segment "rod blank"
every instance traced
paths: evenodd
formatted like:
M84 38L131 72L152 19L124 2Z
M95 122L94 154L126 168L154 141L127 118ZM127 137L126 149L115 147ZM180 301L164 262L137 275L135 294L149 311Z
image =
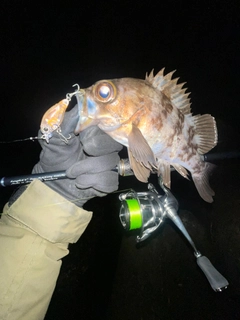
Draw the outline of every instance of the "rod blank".
M22 185L31 183L33 180L38 179L42 181L42 182L51 181L59 179L64 179L66 178L66 174L65 171L58 171L56 172L52 172L36 174L23 175L10 177L5 177L1 178L0 182L0 186L3 187L18 185Z
M50 181L52 181L60 179L65 179L67 178L66 173L65 171L57 171L55 172L48 172L36 174L22 175L18 176L6 177L1 178L0 183L0 187L4 187L18 185L23 185L31 183L33 180L37 179L43 182ZM119 162L118 167L117 165L115 169L112 169L120 174L118 175L124 176L128 176L133 175L133 172L130 167L129 160L127 159L121 159Z

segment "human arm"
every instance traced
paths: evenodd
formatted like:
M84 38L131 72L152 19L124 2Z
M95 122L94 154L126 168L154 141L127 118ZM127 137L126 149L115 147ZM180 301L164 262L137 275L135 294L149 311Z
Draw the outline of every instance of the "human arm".
M68 243L75 243L84 231L93 215L81 208L87 200L95 196L102 196L109 192L116 190L118 186L118 174L110 170L116 166L118 159L117 152L122 148L110 138L101 132L96 127L83 133L80 138L73 136L68 145L61 141L59 136L55 133L48 146L45 141L41 143L43 150L41 154L39 163L34 167L34 173L44 172L56 170L67 170L68 179L51 182L44 184L37 180L31 183L25 191L18 197L17 193L5 207L0 224L0 250L1 262L0 285L0 318L11 320L43 319L56 284L61 265L61 259L68 254ZM74 128L75 117L74 110L66 115L63 125L62 133L67 136L67 127Z

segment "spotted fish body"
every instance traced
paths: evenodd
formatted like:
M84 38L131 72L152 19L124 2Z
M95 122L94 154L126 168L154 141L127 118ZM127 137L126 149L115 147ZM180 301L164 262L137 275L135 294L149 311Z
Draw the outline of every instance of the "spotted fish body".
M189 93L186 93L187 88L183 89L184 83L178 84L178 79L172 79L172 72L164 76L164 68L155 77L152 72L144 80L129 78L125 78L110 80L103 80L84 90L84 94L78 99L80 119L76 129L77 133L92 125L97 125L114 139L127 147L131 166L137 178L143 182L147 182L150 172L156 172L162 176L164 184L169 188L171 183L170 172L170 166L174 167L183 177L188 178L187 169L191 173L193 180L200 195L206 202L212 202L214 193L208 182L209 165L201 160L201 155L212 149L217 143L217 130L214 118L210 114L191 116Z

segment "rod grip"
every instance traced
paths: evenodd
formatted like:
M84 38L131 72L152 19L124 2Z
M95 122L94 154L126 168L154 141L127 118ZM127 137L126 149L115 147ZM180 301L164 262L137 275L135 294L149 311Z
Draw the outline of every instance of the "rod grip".
M201 256L197 258L197 263L198 265L204 273L214 291L221 291L225 289L226 289L229 284L227 280L217 271L208 258L204 256Z

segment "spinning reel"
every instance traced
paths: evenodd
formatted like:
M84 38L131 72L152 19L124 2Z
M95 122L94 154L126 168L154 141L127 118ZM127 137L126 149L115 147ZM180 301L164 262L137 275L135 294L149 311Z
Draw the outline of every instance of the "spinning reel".
M159 183L165 194L163 195L159 194L152 184L148 184L148 192L136 192L133 190L128 191L130 192L120 194L119 198L121 202L119 217L122 225L126 231L139 229L141 233L137 236L136 240L138 243L145 240L153 234L163 223L166 218L171 219L188 241L194 250L194 254L197 260L198 265L204 273L213 289L218 292L226 289L229 284L227 280L216 270L207 257L204 256L199 252L177 213L178 207L178 201L169 190L163 184L160 177Z

